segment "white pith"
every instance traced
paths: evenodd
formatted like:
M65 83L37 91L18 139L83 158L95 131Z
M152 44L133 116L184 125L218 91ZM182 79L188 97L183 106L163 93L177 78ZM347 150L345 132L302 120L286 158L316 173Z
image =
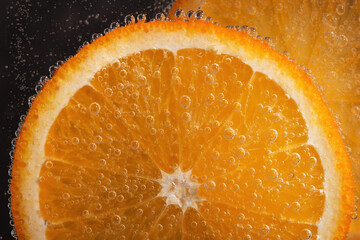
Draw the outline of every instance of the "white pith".
M313 145L319 154L323 163L325 178L324 189L326 198L325 203L325 211L318 224L318 234L321 239L332 239L334 229L330 229L326 226L333 226L337 218L334 214L338 212L336 208L340 203L342 197L336 194L340 192L339 181L340 177L334 166L335 153L328 143L320 121L312 108L311 100L304 97L295 85L295 81L282 72L273 70L277 64L268 59L257 59L246 49L235 42L225 42L214 34L202 33L188 35L181 30L171 32L158 28L156 30L145 33L136 33L112 42L107 48L103 47L94 54L88 56L81 69L70 72L66 81L72 84L62 84L48 107L49 111L39 113L37 124L32 127L35 134L32 144L33 148L26 168L29 173L25 178L21 191L24 198L29 199L24 207L29 218L25 220L28 227L27 231L32 233L32 239L45 239L45 232L46 228L40 212L39 203L39 188L37 176L39 176L41 167L45 159L44 147L49 130L61 110L67 105L70 98L82 87L88 84L96 72L100 71L102 67L107 65L122 57L129 55L135 52L150 49L165 49L171 51L175 54L179 50L185 48L199 48L207 50L214 50L221 54L233 55L252 67L254 71L262 72L272 79L294 99L303 115L309 130L309 144ZM167 196L167 204L179 204L182 208L193 206L193 201L180 199L181 193L172 193L168 184L163 182L163 191L158 195ZM164 175L161 181L179 179L187 179L186 173L179 173L175 176ZM180 189L184 189L188 182L186 180Z
M173 173L169 174L162 171L162 178L158 182L162 185L162 189L158 195L160 197L165 197L167 206L172 204L177 205L182 209L183 213L185 212L187 208L191 207L197 210L197 206L196 202L202 201L197 192L198 188L201 185L191 179L191 170L187 172L182 172L178 167Z

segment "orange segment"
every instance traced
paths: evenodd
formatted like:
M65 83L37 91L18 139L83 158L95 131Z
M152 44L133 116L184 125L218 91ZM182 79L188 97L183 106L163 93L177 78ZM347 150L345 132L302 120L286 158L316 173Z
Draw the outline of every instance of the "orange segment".
M305 68L310 69L329 106L335 115L341 127L345 143L349 150L348 153L350 157L356 183L360 183L360 165L359 161L360 153L360 106L359 102L360 90L359 48L360 30L359 19L360 5L358 1L284 1L280 0L272 1L246 1L196 0L176 0L168 16L172 18L176 9L180 8L185 11L202 9L208 17L210 17L223 26L247 26L248 31L255 37L259 35L274 46L279 52L288 51L293 59ZM354 217L351 229L360 231L360 217ZM356 184L355 195L360 198L360 184ZM360 204L356 204L354 216L359 215Z
M14 181L12 185L15 223L20 235L26 239L167 239L219 239L240 237L246 239L293 239L299 236L303 239L339 239L345 237L352 211L352 176L345 150L339 133L329 111L307 75L284 57L245 33L227 29L205 22L179 21L142 23L117 29L93 43L60 68L38 97L30 111L19 141L14 164ZM115 48L126 43L128 48ZM27 185L37 180L36 187ZM172 45L174 40L178 40L178 45Z

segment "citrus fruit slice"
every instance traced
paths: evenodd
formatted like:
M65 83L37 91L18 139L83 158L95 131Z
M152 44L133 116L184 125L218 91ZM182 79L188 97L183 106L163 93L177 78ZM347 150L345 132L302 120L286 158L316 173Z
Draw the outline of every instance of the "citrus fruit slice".
M359 66L360 58L360 13L360 6L359 1L284 1L280 0L270 1L257 0L253 1L195 0L176 0L169 15L173 15L176 9L181 8L185 11L202 9L207 15L223 26L246 25L256 28L258 34L264 37L271 37L271 41L277 51L290 51L290 56L295 59L297 63L311 70L330 108L336 116L340 124L345 143L349 150L348 152L354 173L356 205L350 231L360 231L360 219L358 209L360 209L360 114L360 70Z
M187 20L142 22L113 30L82 49L58 69L35 99L23 125L16 147L11 186L12 197L11 203L15 227L20 239L214 239L234 238L253 239L343 239L347 233L353 207L352 174L344 146L338 128L320 94L306 73L295 64L259 40L251 38L246 32L227 29L205 21Z

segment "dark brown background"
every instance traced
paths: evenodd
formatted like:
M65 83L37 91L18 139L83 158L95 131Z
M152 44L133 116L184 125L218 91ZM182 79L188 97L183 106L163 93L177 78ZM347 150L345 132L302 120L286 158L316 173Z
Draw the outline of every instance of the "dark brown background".
M155 13L165 11L171 0L61 0L55 1L45 0L20 0L16 1L6 0L0 0L0 106L1 112L0 116L1 126L0 193L0 227L0 239L12 239L8 204L10 195L8 191L9 178L8 171L12 161L9 153L12 149L12 141L15 137L15 132L20 121L20 116L25 114L29 108L28 98L35 94L35 87L41 76L49 76L49 67L56 64L57 60L63 60L70 56L75 54L84 41L91 41L93 33L103 33L104 29L109 27L112 22L116 21L123 24L124 17L128 14L146 13L148 18L153 18Z

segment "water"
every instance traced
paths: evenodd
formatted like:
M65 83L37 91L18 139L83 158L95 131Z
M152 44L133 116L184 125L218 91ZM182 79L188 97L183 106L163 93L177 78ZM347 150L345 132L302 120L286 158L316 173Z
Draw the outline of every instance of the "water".
M147 13L149 18L154 18L156 13L157 18L164 18L164 14L169 3L164 0L144 1L123 0L95 1L80 0L74 1L30 1L26 0L8 1L1 1L1 8L0 13L2 26L1 31L2 40L1 45L2 54L0 72L2 83L1 119L3 136L2 143L2 159L4 159L2 167L2 176L7 176L8 167L13 156L13 150L16 138L19 134L18 123L21 128L26 113L33 100L31 96L38 93L54 71L59 66L79 49L95 39L101 34L124 24L126 16L132 14L136 16L140 13ZM0 238L11 239L16 234L9 223L5 231L0 233ZM8 184L3 183L1 188L3 206L7 205L9 196L7 192ZM2 209L2 219L9 219L9 208ZM73 145L79 144L79 138L70 139ZM107 89L106 94L111 96L111 89ZM120 112L113 114L120 116Z

